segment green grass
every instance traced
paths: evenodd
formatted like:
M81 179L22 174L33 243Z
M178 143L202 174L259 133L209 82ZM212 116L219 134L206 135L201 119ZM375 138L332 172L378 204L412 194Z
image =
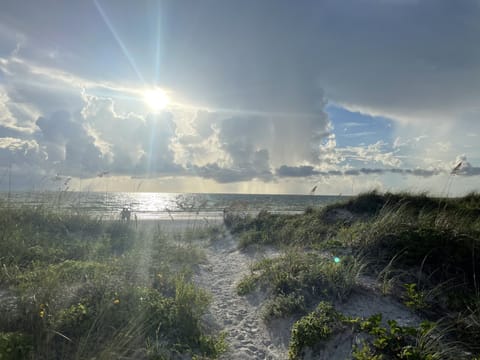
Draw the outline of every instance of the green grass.
M333 258L327 257L322 254L311 252L305 252L294 249L287 252L282 256L272 259L265 259L253 265L250 274L242 279L237 285L237 290L240 295L244 295L258 288L267 291L269 300L264 307L264 318L268 320L279 317L283 317L293 314L301 314L316 301L324 299L344 301L356 285L358 277L362 271L364 266L363 261L347 255L338 263L334 262Z
M113 359L167 359L177 356L216 358L225 348L223 337L205 328L201 320L210 302L210 296L192 283L191 276L197 265L205 260L205 254L191 241L173 241L161 232L146 234L136 231L126 223L113 221L107 222L79 214L59 214L45 208L0 208L0 244L2 251L0 255L0 285L5 301L0 302L0 359Z
M319 300L347 299L355 284L360 269L377 281L381 294L393 296L424 318L433 321L445 319L440 327L447 327L451 338L460 341L465 349L476 355L480 354L479 338L480 324L480 194L473 193L461 198L436 198L423 194L370 192L336 204L317 209L309 208L301 215L276 215L262 212L256 217L228 213L226 224L232 232L238 235L240 247L271 245L287 250L285 254L277 259L265 259L253 265L251 273L237 285L240 295L262 288L270 293L264 313L267 319L292 313L301 313ZM339 264L332 263L334 253L341 260Z

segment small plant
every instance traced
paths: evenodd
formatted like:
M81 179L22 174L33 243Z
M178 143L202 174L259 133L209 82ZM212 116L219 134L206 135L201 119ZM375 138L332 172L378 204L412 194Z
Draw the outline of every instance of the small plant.
M263 316L264 320L268 321L276 318L280 318L288 316L294 314L300 314L305 313L306 309L305 299L302 295L295 293L290 293L292 294L284 295L280 294L266 303L264 307Z
M426 300L426 295L424 291L417 290L417 284L413 283L403 284L406 291L406 296L405 305L410 308L416 310L424 310L429 306Z
M452 359L461 359L465 358L463 353L457 348L456 344L444 341L449 329L440 329L437 324L427 321L422 322L419 327L401 326L394 320L387 320L388 328L381 323L382 318L382 314L376 314L369 318L359 322L358 331L366 332L371 336L368 340L364 340L361 347L357 346L353 348L352 355L355 360L380 359L435 360Z
M255 289L257 282L258 278L254 274L250 274L241 279L241 280L237 285L237 291L238 295L246 295L250 293Z
M303 317L294 324L292 328L291 337L289 347L289 359L293 360L301 358L301 354L304 349L308 347L313 347L323 340L327 339L334 333L338 331L342 328L342 315L336 311L330 303L324 302L320 302L315 311Z
M380 284L380 290L383 295L387 295L390 294L398 278L394 274L399 272L399 270L396 270L394 266L395 261L401 256L401 251L400 253L395 254L385 267L378 273L377 278L377 283Z
M29 358L33 350L33 341L31 337L23 333L17 332L0 332L0 359L5 360L11 360L24 359Z

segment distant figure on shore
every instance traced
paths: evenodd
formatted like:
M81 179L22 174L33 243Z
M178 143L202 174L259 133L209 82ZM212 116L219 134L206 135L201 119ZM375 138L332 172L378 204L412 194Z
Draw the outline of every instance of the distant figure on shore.
M131 213L131 209L128 207L123 207L122 211L121 212L121 220L124 221L130 221Z

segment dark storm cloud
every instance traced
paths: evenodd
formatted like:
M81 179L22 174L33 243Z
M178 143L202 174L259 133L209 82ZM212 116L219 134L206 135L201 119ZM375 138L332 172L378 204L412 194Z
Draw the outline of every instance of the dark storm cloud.
M462 162L457 162L458 169L452 170L452 174L458 175L461 176L476 176L480 175L480 167L476 167L472 166L470 162L467 161L467 156L463 155L456 158Z
M360 171L355 169L348 169L350 170L346 170L343 174L343 175L350 176L356 176L360 175Z
M342 1L325 1L309 0L300 2L282 1L247 1L242 2L186 1L169 3L163 10L174 19L164 24L162 39L166 51L162 64L165 71L164 78L168 85L177 86L208 103L229 107L311 113L322 108L320 92L323 87L329 97L337 101L379 111L393 112L403 115L434 113L438 114L455 112L464 107L475 107L480 93L480 50L476 44L480 34L480 7L475 0L456 2L444 0L404 1L356 0ZM205 92L205 86L213 90Z
M410 175L421 177L429 177L441 174L447 174L448 172L442 169L411 169L389 168L368 168L350 169L343 171L338 170L322 171L315 170L313 166L289 166L283 165L276 170L276 175L280 177L298 177L321 176L349 176L372 175L381 175L391 173L391 174ZM479 168L472 168L462 168L458 173L458 175L480 175Z
M200 166L195 166L188 169L190 175L198 176L209 179L212 179L219 183L232 183L257 179L265 181L271 181L273 177L270 171L259 171L252 166L248 166L237 168L231 168L221 167L217 164L209 164L199 167Z
M262 118L237 117L223 120L219 125L218 138L221 148L231 157L231 166L234 168L246 168L250 167L255 168L259 166L258 170L262 171L269 170L269 155L268 151L265 147L267 142L272 136L271 132L272 130L269 122Z
M407 169L403 170L403 173L416 176L423 177L430 177L445 172L445 171L440 170L436 169L432 170L418 169Z
M320 172L315 170L313 166L288 166L284 165L282 166L276 170L276 174L281 177L304 177L316 175L320 174Z
M377 169L361 168L359 171L360 173L368 175L371 174L381 174L385 171L382 169Z
M469 176L476 176L480 175L480 167L470 167L468 168L463 170L458 173L458 175Z
M477 0L450 1L446 0L399 1L367 0L324 1L308 0L293 3L287 0L202 1L140 2L109 0L98 1L114 30L114 35L92 2L66 3L50 0L42 0L40 6L31 6L25 2L6 0L2 4L1 22L8 28L17 30L30 39L29 46L44 49L60 48L60 53L73 54L68 60L44 57L25 46L24 53L44 62L49 62L85 77L109 79L123 78L138 81L135 68L147 79L160 79L160 83L197 102L225 108L290 112L315 113L322 110L322 89L336 101L379 111L394 112L400 114L447 113L475 105L480 94L480 50L477 44L480 33L480 7ZM114 36L122 41L124 51Z

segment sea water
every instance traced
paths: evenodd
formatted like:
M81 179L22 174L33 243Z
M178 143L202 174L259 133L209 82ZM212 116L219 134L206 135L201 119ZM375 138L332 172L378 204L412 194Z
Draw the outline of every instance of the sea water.
M3 201L1 206L8 206L15 205L35 207L50 207L55 210L79 212L108 219L118 218L122 209L127 206L138 219L158 219L162 220L173 219L190 219L195 218L208 220L222 218L224 210L231 210L254 214L264 209L272 213L300 213L310 206L319 207L343 199L343 196L295 195L238 194L196 193L148 193L138 192L134 193L126 192L81 192L63 191L61 192L22 192L0 193L0 197Z

